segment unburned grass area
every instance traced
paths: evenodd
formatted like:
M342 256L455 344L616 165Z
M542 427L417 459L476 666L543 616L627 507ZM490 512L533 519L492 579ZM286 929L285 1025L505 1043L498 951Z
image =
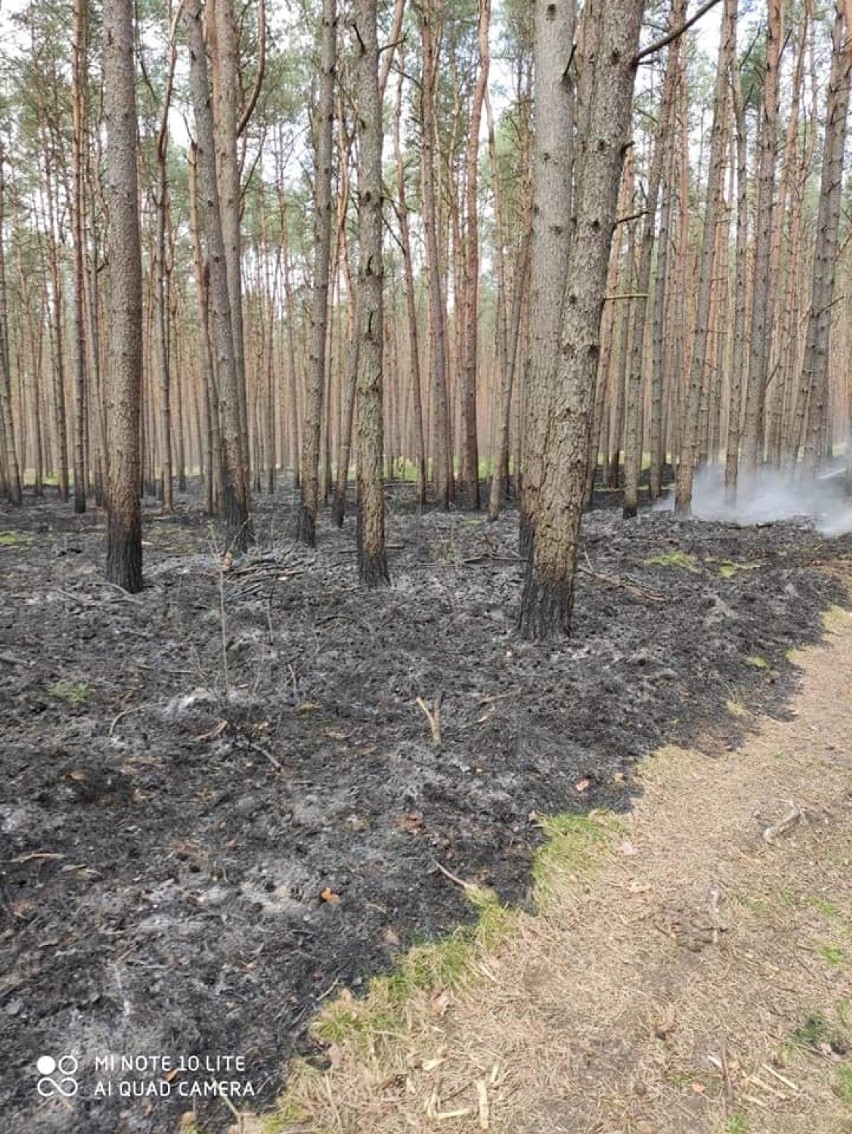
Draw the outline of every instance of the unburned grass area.
M852 859L852 825L848 805L850 723L837 701L852 669L852 616L837 609L828 617L826 645L796 656L806 675L787 722L766 721L738 754L708 762L699 749L661 748L639 773L645 791L628 817L596 812L543 821L549 840L534 856L534 910L516 911L490 943L464 953L456 978L447 982L434 962L425 981L413 981L389 1017L381 982L356 1004L348 995L321 1012L314 1029L328 1056L324 1064L298 1063L276 1113L266 1116L262 1129L271 1134L317 1131L497 1131L507 1134L620 1130L635 1134L694 1131L698 1134L844 1134L852 1121L852 903L847 878Z

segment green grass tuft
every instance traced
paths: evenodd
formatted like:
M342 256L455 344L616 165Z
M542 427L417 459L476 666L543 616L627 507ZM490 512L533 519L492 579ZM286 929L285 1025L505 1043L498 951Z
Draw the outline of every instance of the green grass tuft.
M754 915L759 917L767 915L771 910L771 905L769 901L763 898L753 898L749 896L741 896L738 900L740 904L750 911Z
M549 895L551 884L557 875L573 874L580 870L587 871L593 868L598 858L598 853L618 824L612 816L565 813L542 819L541 827L548 840L538 852L534 860L532 872L539 901L546 901Z
M834 900L817 897L810 897L809 902L819 913L828 918L834 918L840 916L840 905Z
M761 565L760 563L749 563L726 560L719 565L718 574L722 579L730 579L740 572L759 569Z
M852 1064L843 1064L837 1068L835 1088L835 1092L844 1104L852 1107Z
M821 1045L828 1042L830 1031L830 1026L826 1018L822 1013L817 1012L812 1015L792 1033L791 1039L794 1045L816 1051L820 1051Z
M328 1006L312 1028L312 1032L320 1042L328 1044L354 1040L357 1048L367 1050L377 1036L393 1037L405 1005L418 993L440 995L443 991L454 992L462 990L474 975L474 962L486 950L492 949L510 934L516 925L518 913L502 904L496 895L487 888L471 886L465 893L480 915L475 924L461 927L442 940L414 946L398 960L393 970L370 980L367 996L361 1000L346 994Z
M830 964L834 966L843 966L847 960L844 950L835 944L827 943L818 946L818 951L823 958Z
M49 687L48 691L50 695L68 703L74 705L80 704L86 700L90 693L90 686L84 682L74 682L63 679Z
M676 550L643 560L643 564L647 566L669 566L678 567L693 573L699 573L700 569L694 556L678 550Z
M725 1134L748 1134L749 1128L748 1118L742 1112L736 1112L728 1118L725 1129Z

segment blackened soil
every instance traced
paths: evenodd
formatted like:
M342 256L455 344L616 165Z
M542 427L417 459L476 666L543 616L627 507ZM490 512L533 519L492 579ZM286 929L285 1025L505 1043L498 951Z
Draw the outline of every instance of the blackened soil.
M252 1084L254 1107L271 1102L320 999L343 986L358 989L412 939L442 935L471 916L462 892L437 867L490 886L512 903L526 900L531 855L540 839L539 814L631 805L634 763L660 744L710 735L719 750L737 745L752 711L781 712L796 676L786 651L819 635L821 612L845 593L830 568L849 569L850 538L825 542L810 527L793 523L746 529L646 513L630 524L606 509L587 518L573 639L542 647L521 642L514 634L523 570L516 557L516 515L492 525L463 514L418 514L392 493L389 525L391 589L368 593L356 585L353 522L340 533L323 522L316 554L289 541L292 508L280 499L259 503L260 550L223 573L214 536L189 498L174 517L146 514L145 592L133 598L102 582L104 515L75 516L55 502L0 512L0 787L0 959L0 1116L9 1134L165 1134L194 1103L178 1089L217 1078ZM206 1057L215 1070L170 1074L166 1099L122 1099L119 1081L146 1089L160 1074L97 1070L107 1055ZM70 1055L79 1062L77 1095L65 1099L38 1075L37 1057ZM217 1099L198 1107L207 1131L226 1129L232 1113ZM442 696L440 748L433 747L418 696L430 707ZM233 1075L226 1059L240 1056L246 1069Z

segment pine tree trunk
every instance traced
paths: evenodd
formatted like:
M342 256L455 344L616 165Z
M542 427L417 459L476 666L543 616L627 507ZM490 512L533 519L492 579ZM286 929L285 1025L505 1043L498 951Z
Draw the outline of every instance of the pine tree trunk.
M139 427L142 372L142 276L137 181L137 131L132 0L114 0L104 8L104 84L107 131L107 177L110 205L109 250L109 356L107 428L109 456L106 579L134 594L142 589L142 542L140 486L140 438Z
M493 412L496 416L495 443L492 459L492 472L487 519L492 522L496 521L509 488L509 456L512 398L515 385L521 315L522 296L528 287L531 245L531 201L528 178L524 177L522 183L522 201L519 211L524 220L521 226L523 235L517 253L511 297L511 313L509 309L509 290L507 283L503 194L500 182L493 116L490 99L485 91L488 128L488 142L493 184L497 251L499 368L500 384Z
M535 70L532 232L530 280L530 355L525 374L519 543L522 557L531 555L537 521L538 502L545 474L544 457L547 423L547 391L553 380L557 357L560 320L568 260L573 178L573 131L574 91L570 73L574 47L577 0L534 0Z
M729 72L734 56L737 0L726 0L719 48L710 153L699 270L699 290L693 341L687 402L682 420L682 435L676 481L675 512L679 515L688 515L691 511L693 483L698 453L702 396L705 390L713 283L720 227L724 220L723 210L724 172L729 126L728 102Z
M770 268L775 218L774 197L779 105L779 70L783 23L783 6L781 0L768 0L767 42L762 109L759 130L759 153L754 264L754 277L748 376L747 382L741 458L742 470L751 477L763 457L764 443L763 421L767 378L769 343L772 333L772 282Z
M383 305L382 148L382 111L378 81L377 0L355 0L354 10L357 68L358 202L359 263L358 280L359 343L357 405L358 513L357 534L359 578L368 587L387 585L389 580L385 546L385 511L382 472L383 448L382 398L384 331Z
M8 340L8 328L5 255L2 239L0 239L0 439L3 449L3 465L6 472L5 492L10 503L17 506L22 503L22 486L15 434L11 394L10 356ZM0 233L2 233L5 216L5 156L0 142Z
M162 494L163 512L170 513L174 511L172 445L171 384L168 333L166 266L166 206L167 192L165 140L167 136L164 131L161 135L163 149L158 151L157 217L156 246L154 259L156 320L156 348L162 400L161 410Z
M287 417L289 429L289 458L294 490L300 490L301 482L301 457L299 425L300 421L298 392L297 357L295 338L296 307L293 291L288 232L288 216L286 198L279 184L279 206L282 240L283 281L285 300L287 345L287 389L289 404Z
M635 518L637 514L643 438L642 415L646 319L656 227L657 209L664 157L667 150L675 77L678 67L679 36L670 49L659 113L659 122L648 179L648 186L639 252L639 262L632 311L632 331L630 367L627 377L625 415L625 445L623 519ZM683 0L676 0L672 7L671 26L675 29L683 20Z
M86 388L85 375L86 346L84 312L85 265L84 260L84 217L85 199L84 176L85 124L85 102L87 77L86 58L86 7L83 0L74 0L74 38L72 48L72 167L73 189L71 203L74 261L73 313L75 430L74 459L74 512L80 514L86 511L85 441L86 427Z
M748 205L747 142L745 113L738 65L731 68L731 87L735 132L735 144L737 184L736 255L734 290L734 314L725 474L725 498L729 504L735 500L738 477L743 394L747 361L745 345L745 333L747 313L748 255Z
M188 168L190 224L199 311L199 325L198 330L201 366L203 432L199 442L204 463L205 513L212 516L222 495L222 466L216 382L210 332L211 325L208 296L209 286L209 272L205 268L202 249L197 184L197 147L191 146Z
M559 349L555 377L547 389L546 438L543 481L537 505L533 556L528 562L519 626L524 638L540 639L571 632L577 549L584 500L593 393L600 349L600 324L622 167L629 128L643 0L592 8L587 16L580 78L578 112L579 170L560 326Z
M321 62L319 105L317 109L315 195L316 216L313 293L311 311L310 354L307 381L307 403L304 410L301 464L301 500L296 537L310 548L316 546L316 523L319 505L319 471L326 365L326 346L332 225L332 172L335 74L337 58L337 0L323 0Z
M349 259L349 245L344 222L340 227L341 257L348 299L345 362L345 373L343 377L343 409L341 415L337 473L332 512L333 521L337 527L342 527L345 515L347 490L351 458L354 418L359 367L360 346L358 312L358 296L354 287Z
M242 552L253 542L248 475L241 444L239 399L226 261L220 214L213 127L200 0L187 0L184 11L190 55L190 83L196 123L198 171L205 201L205 221L208 255L210 315L223 453L223 508L227 524L228 548Z
M827 109L812 286L802 384L808 391L808 409L804 459L804 476L813 480L819 460L820 439L829 401L829 352L833 311L843 185L843 168L852 75L852 47L844 41L852 32L848 23L843 0L837 0L832 41L832 63L827 98Z
M405 301L412 397L414 451L418 480L418 504L425 504L427 475L421 382L420 351L409 221L405 173L401 142L401 129L403 84L400 80L397 92L393 137L398 205L397 210L400 232L400 241L403 264ZM405 73L404 41L400 40L399 47L400 72Z
M233 0L210 0L207 30L211 48L214 139L216 150L216 169L228 288L238 403L241 459L247 471L250 467L250 459L242 288L240 171L237 152L239 77L240 66L238 37Z
M479 299L479 267L478 182L480 125L490 66L489 39L491 0L479 0L478 48L479 52L478 67L471 107L468 141L465 200L463 337L461 375L462 445L461 492L466 504L476 510L480 508L479 471L479 454L477 428L477 382Z
M447 372L447 334L439 244L435 157L436 139L435 108L438 84L438 49L436 0L423 0L420 23L423 58L423 81L421 87L421 180L422 214L429 289L430 343L433 411L432 471L437 505L444 510L448 509L454 498L454 482L450 436L450 406Z

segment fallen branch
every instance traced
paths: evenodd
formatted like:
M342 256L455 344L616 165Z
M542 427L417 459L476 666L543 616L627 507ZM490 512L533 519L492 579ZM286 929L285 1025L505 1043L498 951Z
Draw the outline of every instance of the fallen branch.
M713 882L710 888L708 899L710 908L713 942L714 946L718 944L719 938L720 928L722 928L719 910L719 904L721 896L721 889L717 883ZM723 1046L723 1065L726 1061L725 1052Z
M587 553L586 554L587 565L578 564L577 571L586 574L602 583L624 589L642 598L652 602L663 603L670 601L667 597L646 590L636 584L626 581L617 575L606 575L595 570Z
M741 1097L746 1101L763 1109L767 1109L769 1104L765 1101L751 1094L744 1093Z
M479 697L479 706L489 705L501 700L509 698L517 698L520 694L520 690L517 688L508 692L500 694L481 696L476 692L471 695Z
M466 892L474 891L478 888L473 884L465 881L450 871L435 859L435 865L438 870L453 883L459 886Z
M772 845L776 838L792 829L803 817L803 811L792 801L787 801L791 809L788 814L777 823L769 826L763 832L763 840Z
M464 565L476 565L484 562L497 563L518 564L525 563L526 560L517 556L502 556L492 553L484 553L475 556L464 558L460 561Z
M794 1083L767 1064L761 1064L762 1069L770 1074L796 1093L799 1093L800 1088Z
M765 1082L756 1075L748 1075L747 1082L777 1097L782 1100L787 1100L790 1096Z
M266 749L248 738L242 737L243 743L256 752L264 756L273 766L278 772L283 771L283 765Z
M721 1066L726 1107L726 1113L730 1116L733 1112L735 1103L734 1096L734 1090L728 1057L727 1046L726 1042L723 1040L721 1048Z
M115 591L120 598L135 605L142 605L143 601L137 596L129 592L122 587L107 580L96 578L90 581L92 581Z
M38 860L57 860L62 859L66 856L60 853L52 852L31 852L6 861L12 864L24 864L31 861Z
M476 1080L476 1088L478 1100L479 1116L479 1129L486 1131L489 1129L490 1110L486 1084L484 1080Z
M113 719L109 729L109 735L112 736L116 726L121 719L136 712L140 712L153 707L152 703L144 703L137 706L132 707L121 712Z
M435 699L434 703L431 709L421 695L416 698L416 703L425 715L429 725L433 747L440 747L442 743L441 725L440 721L441 709L443 694L439 693Z

